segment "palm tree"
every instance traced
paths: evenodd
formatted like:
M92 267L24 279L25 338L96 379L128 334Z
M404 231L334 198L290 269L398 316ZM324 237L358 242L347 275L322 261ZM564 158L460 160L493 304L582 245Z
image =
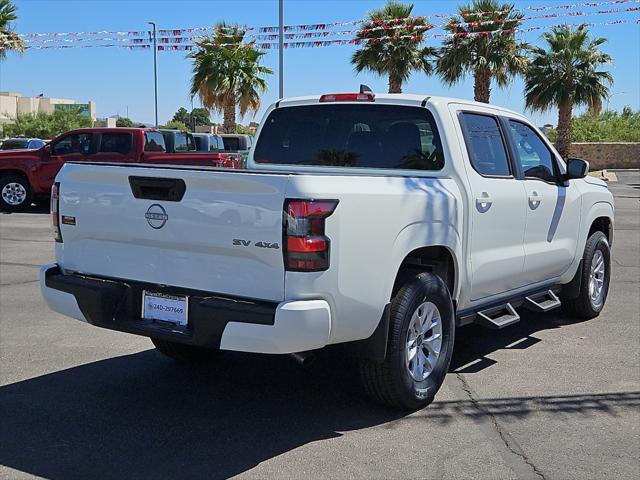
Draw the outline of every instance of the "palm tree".
M568 158L570 152L572 111L574 106L587 105L592 113L598 110L609 95L609 87L613 82L611 74L598 68L613 61L608 54L602 52L599 47L607 41L605 38L592 39L584 26L573 29L565 25L543 35L543 39L547 42L548 50L539 47L532 49L532 56L525 80L525 96L527 108L540 111L545 111L553 107L558 107L557 148L564 159Z
M244 33L238 26L229 26L220 22L216 27L216 33L197 43L198 49L188 55L193 61L193 72L190 93L192 97L198 95L204 107L223 114L223 130L227 133L235 133L237 106L242 117L250 111L254 114L260 109L260 94L267 90L266 75L273 73L271 69L260 65L260 60L264 53L257 50L250 44L243 43ZM233 44L220 46L220 44Z
M418 70L430 75L433 69L431 61L435 56L436 50L431 47L422 47L424 33L428 26L424 18L409 18L413 8L413 4L404 4L391 0L380 10L368 13L368 20L357 34L355 39L364 40L364 46L353 54L351 61L358 73L366 70L371 71L379 75L388 75L389 93L402 93L402 85L410 76L413 71ZM405 19L400 22L387 23L400 28L366 31L379 25L382 20ZM396 38L380 41L374 40L389 36Z
M521 25L523 14L515 11L513 4L501 4L494 0L473 0L471 4L459 7L457 16L451 17L445 28L451 35L444 40L437 66L438 73L445 83L452 85L460 81L468 72L474 75L474 99L479 102L489 103L492 80L500 87L506 86L514 76L524 72L526 65L526 58L523 53L525 44L516 41L514 29Z
M7 50L15 50L19 52L24 52L24 44L22 40L18 35L14 33L10 24L17 19L16 10L15 6L8 0L0 0L0 60L6 57Z

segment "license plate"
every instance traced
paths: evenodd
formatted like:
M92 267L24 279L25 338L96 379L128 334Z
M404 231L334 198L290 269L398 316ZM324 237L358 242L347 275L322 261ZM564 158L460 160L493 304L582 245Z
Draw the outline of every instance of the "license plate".
M175 296L158 293L151 293L143 290L142 313L142 318L150 320L155 320L173 323L182 326L186 326L188 317L187 313L188 307L188 297L184 296Z

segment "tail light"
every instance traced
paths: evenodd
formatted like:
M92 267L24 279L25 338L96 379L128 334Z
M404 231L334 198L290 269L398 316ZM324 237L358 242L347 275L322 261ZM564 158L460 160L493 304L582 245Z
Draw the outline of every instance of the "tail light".
M51 194L51 201L50 205L51 217L55 241L60 243L63 242L61 234L60 225L59 218L60 220L59 210L60 182L55 182L52 187Z
M338 203L338 200L309 200L287 199L284 206L284 231L283 248L285 267L286 271L299 271L303 272L322 271L329 269L330 240L325 234L325 221L334 211Z

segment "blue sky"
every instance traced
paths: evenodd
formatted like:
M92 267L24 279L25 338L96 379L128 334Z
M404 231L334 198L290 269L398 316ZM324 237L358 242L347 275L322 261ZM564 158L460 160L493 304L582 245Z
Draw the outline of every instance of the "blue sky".
M119 48L98 49L30 50L23 55L11 54L0 65L0 91L18 91L26 95L73 98L80 102L96 100L98 117L129 114L134 121L153 122L153 76L151 51L131 51ZM19 33L40 32L108 30L147 30L147 21L155 20L161 29L208 26L219 20L253 26L278 25L278 0L227 1L75 0L16 0L19 18L15 28ZM387 80L370 74L355 74L349 60L356 46L331 46L318 48L293 49L285 51L285 96L291 96L356 90L360 83L366 83L376 91L386 91ZM609 39L603 49L614 57L615 63L611 68L615 81L609 108L620 109L627 104L640 110L640 24L592 27L592 33ZM190 108L191 102L188 94L191 66L185 52L159 52L159 120L166 123L180 106ZM285 23L292 24L356 20L383 4L383 0L359 1L285 0ZM437 78L415 73L403 89L407 93L473 98L471 78L451 88L443 85ZM524 111L521 80L515 80L507 89L493 89L492 102L519 111ZM618 19L637 20L640 15L636 12L622 15L603 15L562 19L529 20L524 26L548 25L556 23L603 22ZM269 89L262 99L263 106L255 120L260 120L263 111L278 95L277 50L271 50L264 56L264 63L275 71L269 78ZM453 12L460 1L416 1L414 15ZM578 3L585 0L515 1L517 7ZM543 114L530 114L537 123L556 123L556 111ZM529 43L539 43L540 31L520 35ZM605 6L598 9L624 8L639 4L631 3L615 6ZM429 43L436 46L439 42L430 38ZM584 12L597 9L581 7Z

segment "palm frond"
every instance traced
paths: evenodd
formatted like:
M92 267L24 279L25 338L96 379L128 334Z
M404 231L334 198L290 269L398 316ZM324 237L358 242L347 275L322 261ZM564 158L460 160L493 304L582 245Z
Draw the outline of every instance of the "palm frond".
M548 47L531 49L531 60L525 77L525 100L528 108L544 111L559 105L585 105L594 110L598 110L609 95L609 88L614 81L609 71L599 70L602 66L612 62L611 56L601 51L599 47L607 41L603 38L591 39L587 29L582 26L574 29L568 26L556 27L550 32L545 33L542 37Z

